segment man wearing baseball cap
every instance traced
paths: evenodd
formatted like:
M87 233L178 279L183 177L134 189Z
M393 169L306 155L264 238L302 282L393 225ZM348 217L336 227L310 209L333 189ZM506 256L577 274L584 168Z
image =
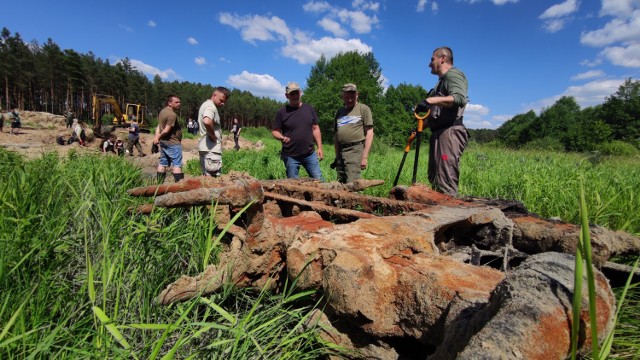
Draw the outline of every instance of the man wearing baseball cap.
M351 83L347 83L342 88L342 97L344 105L336 112L334 125L335 133L334 143L336 154L336 168L338 180L342 183L351 182L361 177L362 170L366 169L368 164L368 157L371 147L374 135L372 114L370 108L366 105L358 102L359 93L355 84Z
M310 105L301 101L302 90L297 82L288 82L284 93L289 102L276 113L272 136L282 142L281 157L285 165L287 178L298 178L300 166L304 167L311 178L323 180L319 164L319 160L324 158L320 128L318 124L318 117L314 108ZM314 143L317 148L317 155L314 147Z

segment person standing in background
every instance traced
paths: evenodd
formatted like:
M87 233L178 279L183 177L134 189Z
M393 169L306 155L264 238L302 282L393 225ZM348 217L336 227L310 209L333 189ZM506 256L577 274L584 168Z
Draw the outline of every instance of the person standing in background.
M135 120L132 120L128 129L129 133L128 138L127 150L130 156L133 156L133 147L135 146L137 150L140 157L147 156L143 152L142 147L140 143L140 128L138 124Z
M176 111L180 108L181 102L179 98L172 94L167 96L166 105L160 112L158 118L158 125L155 131L155 136L153 142L159 146L160 159L157 168L157 177L158 183L164 183L166 175L166 167L173 166L172 172L176 183L185 177L182 171L182 129L177 116Z
M198 146L201 169L202 175L217 177L221 176L222 162L222 131L220 118L218 108L223 107L230 96L230 91L224 87L217 87L213 92L211 98L205 101L199 109L198 120L199 133L201 137Z
M239 136L242 129L239 123L238 122L237 118L234 118L232 127L231 132L233 133L235 146L234 147L235 150L239 150L240 146L239 145Z

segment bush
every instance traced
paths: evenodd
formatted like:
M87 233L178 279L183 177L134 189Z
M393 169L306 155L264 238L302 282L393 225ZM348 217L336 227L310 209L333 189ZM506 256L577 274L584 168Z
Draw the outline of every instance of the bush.
M603 155L626 156L632 156L639 155L640 151L632 144L617 140L597 145L597 150L601 152Z
M525 150L539 150L550 151L561 152L565 151L565 147L559 139L551 137L547 137L543 138L535 139L523 145L521 148Z

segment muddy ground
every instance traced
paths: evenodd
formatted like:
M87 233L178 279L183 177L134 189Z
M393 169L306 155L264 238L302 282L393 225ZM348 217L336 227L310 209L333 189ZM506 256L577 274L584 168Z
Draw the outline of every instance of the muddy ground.
M56 143L56 136L61 135L66 139L70 137L72 131L65 126L65 117L44 112L21 111L20 116L23 127L18 135L11 135L11 121L4 113L4 127L0 135L0 147L23 155L29 159L40 157L44 153L54 151L64 156L72 149L82 153L90 153L101 154L100 146L103 139L96 138L87 142L87 146L82 146L77 143L63 146ZM151 154L151 148L153 140L153 134L141 134L140 138L145 157L139 157L137 150L133 149L135 156L124 156L130 161L141 168L144 174L155 175L159 158L159 154ZM193 159L198 159L197 139L188 139L184 138L182 142L183 148L183 163ZM240 137L240 148L245 149L249 148L258 150L262 148L261 143L255 144ZM232 150L234 146L233 137L229 135L223 135L223 150ZM121 140L126 140L128 135L127 128L118 128L115 133ZM117 156L114 154L104 154L104 156ZM93 131L87 131L90 135ZM89 130L92 125L88 125ZM172 178L168 175L167 179Z

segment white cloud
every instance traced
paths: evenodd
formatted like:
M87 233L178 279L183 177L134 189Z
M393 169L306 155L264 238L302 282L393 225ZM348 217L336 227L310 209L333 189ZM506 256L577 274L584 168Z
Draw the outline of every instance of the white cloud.
M612 64L625 67L640 68L640 43L636 43L625 47L620 46L612 47L608 47L600 52L600 56L601 56L609 60Z
M187 41L190 45L197 45L200 43L193 37L189 37L188 36Z
M262 41L273 41L279 39L286 41L288 43L292 41L292 34L284 21L277 16L267 17L257 15L253 16L240 16L228 13L220 13L219 20L221 24L228 25L236 29L240 30L243 40L255 44L255 40Z
M317 40L310 40L306 42L301 41L294 44L288 44L282 48L282 55L295 59L302 64L311 64L318 60L323 54L328 60L341 52L346 52L355 50L364 53L372 52L372 48L358 39L351 39L347 40L338 38L324 37Z
M344 24L349 24L356 33L363 34L371 32L373 26L379 23L378 19L375 15L371 17L361 11L352 11L344 9L338 11L336 15Z
M591 70L576 75L570 78L574 81L590 79L601 77L604 75L604 72L600 70Z
M584 60L580 62L580 65L588 67L594 67L599 65L602 63L602 59L601 58L597 58L593 60Z
M609 45L618 42L639 42L640 38L640 9L633 11L633 16L629 18L615 18L606 24L603 28L596 30L582 33L580 41L583 44L596 47Z
M372 28L379 24L379 20L375 14L370 16L365 12L377 12L381 5L377 2L362 0L354 0L352 3L353 10L334 6L326 2L308 2L302 6L305 12L321 14L326 13L325 19L329 19L337 23L338 21L343 25L351 27L357 33L362 34L371 32ZM319 23L324 29L330 31L323 24ZM344 35L338 35L334 33L337 36L346 36ZM335 28L334 24L331 28Z
M354 0L352 3L352 7L363 11L371 11L376 12L379 10L380 4L377 2L371 2L363 0Z
M233 87L243 91L248 91L257 96L262 96L284 101L284 86L272 76L268 74L260 74L250 73L243 70L241 74L232 75L227 79L227 83Z
M601 16L613 16L613 18L602 27L592 31L582 32L580 40L581 44L594 47L605 47L599 54L599 58L606 59L614 65L635 68L640 68L640 0L603 0L601 12Z
M419 12L423 12L425 9L427 2L427 0L419 0L417 5L416 7L416 11Z
M156 27L157 25L155 21L151 20L150 19L147 23L147 26L152 27Z
M220 57L219 60L220 62L231 63L231 61L223 57Z
M431 6L432 10L433 13L437 13L439 9L438 3L434 1L433 1Z
M565 2L558 4L553 5L543 12L539 17L539 19L545 19L556 18L566 16L576 11L579 6L579 2L576 0L566 0Z
M605 16L626 17L633 13L633 10L637 9L640 4L637 0L602 0L602 7L600 13L601 16Z
M205 58L201 56L199 56L195 58L194 61L197 65L205 65L207 62Z
M562 3L556 4L546 9L538 18L544 21L542 26L547 32L554 33L563 29L570 15L578 10L580 3L578 0L567 0Z
M518 0L492 0L492 3L495 5L499 5L497 6L503 5L509 3L517 3L520 1ZM471 1L471 3L475 2L476 1Z
M161 79L166 80L178 80L182 78L181 76L177 74L174 70L170 68L165 70L161 70L151 65L149 65L139 60L131 59L130 62L132 67L140 71L144 74L150 77L157 75L159 75Z
M281 49L281 54L286 57L294 59L303 64L309 64L313 63L323 55L327 58L331 58L340 52L357 51L364 53L372 52L372 48L364 43L359 39L345 39L333 37L325 37L316 40L311 38L304 32L299 30L291 31L283 20L276 17L267 18L260 16L241 16L222 13L219 18L221 23L231 26L236 29L240 30L242 36L244 40L255 44L255 40L270 41L280 41L284 43ZM353 14L344 14L349 18Z
M533 103L525 105L523 108L523 112L533 110L539 113L543 109L552 106L561 96L570 96L574 97L579 105L583 108L602 104L605 100L605 98L616 92L625 79L610 79L606 80L595 80L579 86L570 86L561 94L539 100Z
M349 34L348 33L347 31L343 29L339 23L327 17L326 17L321 20L318 23L323 29L334 34L334 36L340 37L344 37Z
M466 111L465 109L464 122L465 126L470 129L495 129L499 128L502 124L509 120L513 118L513 115L498 115L488 116L489 113L487 108L482 105L478 105L468 104ZM474 113L473 108L469 108L470 106L474 106L478 108L479 112ZM485 114L485 109L487 111Z
M130 26L122 24L118 24L117 26L122 30L127 32L132 33L134 32L133 28L130 27Z
M321 13L330 10L332 7L328 2L324 1L310 1L303 5L303 10L306 12L317 13Z
M564 19L552 19L548 20L545 20L543 24L543 28L548 32L553 33L560 31L564 26L565 22Z

